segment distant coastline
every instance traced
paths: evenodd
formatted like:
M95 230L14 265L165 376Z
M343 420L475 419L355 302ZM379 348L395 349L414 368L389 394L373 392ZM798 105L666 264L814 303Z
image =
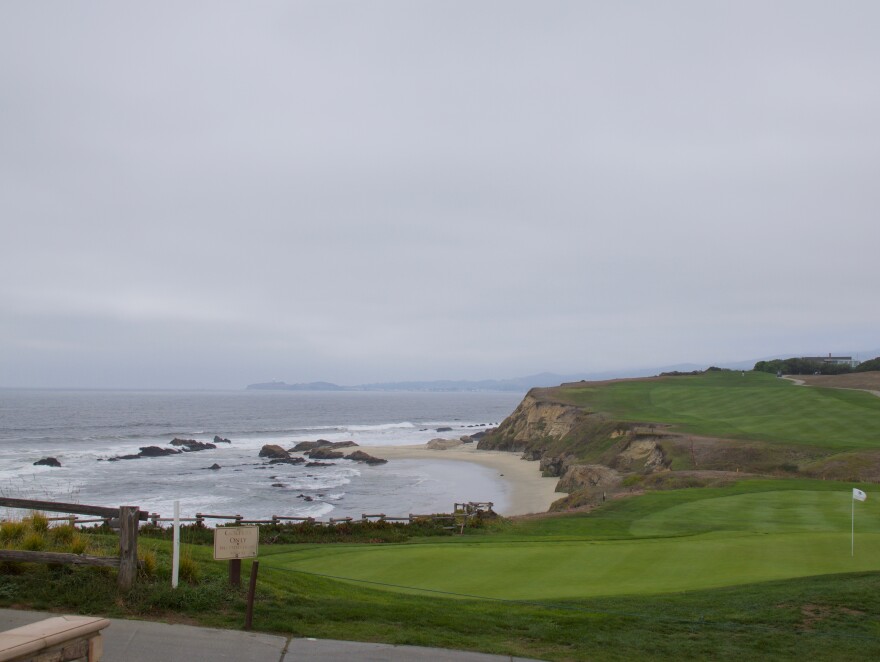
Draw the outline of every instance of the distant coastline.
M247 385L246 390L317 391L325 392L344 391L374 391L445 392L509 392L526 393L529 389L537 387L550 387L565 383L585 380L589 381L620 377L650 376L655 374L662 369L652 368L651 369L608 373L594 373L560 374L548 372L506 379L409 381L374 383L351 386L346 386L324 381L289 384L278 380ZM687 364L687 369L695 369L691 364Z
M706 370L711 364L681 363L680 364L569 374L547 372L505 379L463 380L420 380L374 383L355 385L340 385L326 381L290 384L280 380L252 384L245 386L247 390L338 392L355 392L359 391L382 392L491 392L526 393L532 388L546 388L579 381L601 381L611 379L655 376L665 372L687 372ZM714 362L713 366L735 370L752 370L757 361L780 359L782 354L755 359ZM880 350L847 352L854 356L880 356Z

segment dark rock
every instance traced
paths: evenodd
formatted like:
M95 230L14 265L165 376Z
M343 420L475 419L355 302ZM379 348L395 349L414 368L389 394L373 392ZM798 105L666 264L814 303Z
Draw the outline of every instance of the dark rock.
M213 449L216 449L216 445L206 442L202 442L194 440L184 440L175 438L171 443L172 445L180 447L185 452L190 452Z
M335 451L328 447L320 447L314 449L306 454L313 460L318 459L338 459L343 458L343 453L339 451Z
M329 463L314 461L310 462L309 462L304 466L309 467L318 467L335 466L334 463Z
M275 459L290 459L289 453L280 446L272 444L272 445L267 444L262 447L259 453L259 457L267 457Z
M314 500L313 497L309 496L304 496L304 501L310 502Z
M452 431L452 428L450 427L440 427L435 430L435 431L439 433L442 432L448 432Z
M336 449L357 446L355 442L351 441L331 442L327 440L320 439L316 441L310 441L300 442L293 447L289 452L306 452L323 447Z
M359 450L352 453L344 457L347 459L359 462L363 462L369 465L374 465L387 463L386 459L377 458Z
M221 468L221 466L216 463L209 467L210 470L220 470Z
M140 452L135 456L120 456L120 459L130 459L133 457L158 457L172 455L181 453L181 451L167 448L163 448L156 446L149 446L147 447L140 447Z
M569 458L565 457L542 457L540 461L539 467L544 476L558 477L564 475L569 463Z
M274 483L270 486L274 487L278 487L281 488L285 487L285 485L281 483Z
M32 464L36 466L43 465L41 466L62 467L61 463L54 457L47 457L37 461Z
M297 443L293 448L289 449L288 453L289 452L305 452L310 451L322 445L331 443L325 440L319 440L317 441L306 441Z
M221 443L231 444L231 441L229 439L220 437L219 435L215 435L215 436L213 440L214 444Z
M270 460L268 464L284 464L297 465L305 463L305 459L301 457L291 458L278 458Z
M620 474L614 470L602 465L574 465L568 467L562 476L556 487L556 492L573 492L584 489L595 488L611 488L619 486L622 481Z
M525 450L522 455L521 459L529 461L539 461L543 454L543 450Z

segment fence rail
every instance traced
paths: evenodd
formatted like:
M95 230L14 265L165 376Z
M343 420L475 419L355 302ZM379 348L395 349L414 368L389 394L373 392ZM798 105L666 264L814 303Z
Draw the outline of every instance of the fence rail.
M489 502L455 503L455 514L409 514L405 516L390 516L383 513L363 513L359 519L351 517L333 518L322 520L311 517L287 516L272 515L267 519L248 519L241 515L196 513L194 517L181 517L178 521L182 523L194 523L198 526L205 526L209 520L233 523L237 525L277 525L287 522L297 522L317 526L332 526L349 523L386 522L402 522L410 524L417 521L455 521L463 515L471 516L479 512L491 511L493 503ZM114 526L118 524L119 509L102 507L16 499L0 498L0 505L18 509L45 511L54 511L45 504L55 507L54 512L64 512L99 516L90 518L82 518L75 515L48 517L49 521L66 521L72 525L95 524L99 523ZM141 521L146 521L155 526L174 521L174 517L163 517L157 513L139 512L137 517Z
M14 550L0 550L0 559L40 563L52 563L114 566L118 568L117 582L120 589L127 591L132 587L137 571L137 540L139 521L147 519L147 512L141 512L137 506L122 506L114 508L57 502L0 497L0 506L16 509L44 512L56 512L91 515L100 517L98 521L115 522L119 530L119 556L115 558L90 557L85 555ZM52 520L68 520L71 524L82 523L74 515Z
M68 553L54 552L42 552L11 550L0 550L0 560L52 564L65 564L99 566L120 567L120 559L116 557L102 557Z
M0 497L0 506L5 506L10 508L46 512L56 512L71 513L97 516L103 518L119 518L120 508L113 508L80 504L46 501ZM139 512L139 520L147 520L148 512Z

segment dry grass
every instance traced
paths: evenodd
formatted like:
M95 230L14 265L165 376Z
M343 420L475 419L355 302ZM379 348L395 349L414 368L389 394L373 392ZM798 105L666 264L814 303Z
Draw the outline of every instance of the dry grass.
M817 375L797 376L797 379L803 381L805 385L812 386L834 388L840 388L864 390L880 393L880 372L876 371L871 372L853 373L838 375Z

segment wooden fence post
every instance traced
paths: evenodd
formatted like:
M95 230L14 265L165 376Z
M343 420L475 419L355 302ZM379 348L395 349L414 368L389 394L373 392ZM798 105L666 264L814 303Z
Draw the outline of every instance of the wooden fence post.
M260 561L254 560L251 567L251 571L249 581L249 586L247 596L246 607L245 630L251 630L253 618L253 611L255 595L257 576Z
M139 508L135 506L121 506L119 510L120 532L120 561L118 575L118 588L127 592L131 587L137 573L137 540L139 521Z

